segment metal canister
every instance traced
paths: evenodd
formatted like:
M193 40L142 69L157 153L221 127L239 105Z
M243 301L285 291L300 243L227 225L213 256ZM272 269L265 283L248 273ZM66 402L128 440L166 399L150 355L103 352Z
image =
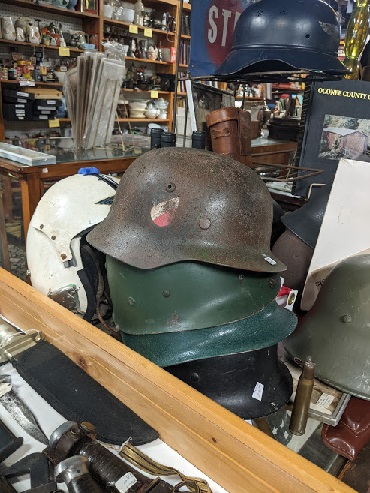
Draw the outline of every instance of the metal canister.
M161 135L161 147L175 147L176 145L176 134L171 132L163 132Z
M206 139L206 133L203 131L193 131L192 136L192 148L203 149L205 149Z
M151 139L151 149L156 149L161 147L161 137L164 132L165 131L161 128L152 128L150 133Z

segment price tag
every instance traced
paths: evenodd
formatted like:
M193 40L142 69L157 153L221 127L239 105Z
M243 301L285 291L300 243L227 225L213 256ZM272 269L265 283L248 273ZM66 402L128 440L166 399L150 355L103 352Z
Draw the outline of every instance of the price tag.
M130 24L129 27L129 33L138 34L138 27L136 25Z
M334 400L334 396L329 394L323 393L320 397L316 403L316 405L322 407L326 409L328 409Z
M70 48L66 47L59 47L59 56L63 57L64 56L69 57L70 55Z
M144 36L147 37L152 38L152 29L148 28L145 28L144 31Z
M260 401L262 400L264 390L264 386L262 383L258 382L257 382L254 389L252 396L252 398L253 398Z
M59 119L50 119L48 120L49 128L56 128L60 127L60 124Z
M155 99L159 97L158 95L158 91L156 90L151 90L150 93L150 97L153 99Z

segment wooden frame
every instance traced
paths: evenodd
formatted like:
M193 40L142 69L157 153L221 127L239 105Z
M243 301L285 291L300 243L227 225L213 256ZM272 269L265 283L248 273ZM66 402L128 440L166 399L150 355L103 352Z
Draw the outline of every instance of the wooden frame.
M270 492L297 493L349 493L354 491L346 485L267 436L238 417L196 391L122 344L54 302L8 272L0 268L0 313L23 330L41 330L48 341L55 345L89 374L132 409L160 433L161 439L231 493L266 493Z

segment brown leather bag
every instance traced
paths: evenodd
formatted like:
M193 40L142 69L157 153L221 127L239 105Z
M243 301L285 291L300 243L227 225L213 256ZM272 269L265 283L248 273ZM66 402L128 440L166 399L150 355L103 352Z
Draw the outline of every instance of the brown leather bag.
M349 402L337 426L323 425L322 434L322 438L325 445L339 454L351 460L355 460L359 452L366 444L370 442L370 401L352 397Z
M218 153L228 156L251 167L251 116L249 112L233 107L228 107L216 110L206 115L206 123L209 130L212 146L212 151Z

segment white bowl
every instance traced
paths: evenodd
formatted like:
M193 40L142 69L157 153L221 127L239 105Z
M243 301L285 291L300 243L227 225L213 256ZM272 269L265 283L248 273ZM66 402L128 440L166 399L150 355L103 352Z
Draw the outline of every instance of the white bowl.
M135 13L134 9L127 8L123 8L122 10L121 17L120 21L121 20L125 22L131 23L134 21Z

